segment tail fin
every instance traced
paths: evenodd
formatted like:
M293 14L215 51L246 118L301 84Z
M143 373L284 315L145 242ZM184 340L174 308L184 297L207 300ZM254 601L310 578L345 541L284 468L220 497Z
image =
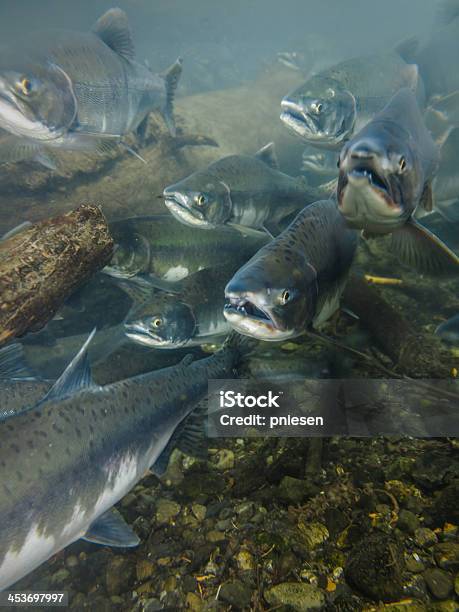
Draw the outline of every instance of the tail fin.
M175 137L176 133L176 129L173 114L173 104L176 90L182 71L182 59L178 58L175 63L164 72L162 76L165 80L166 88L166 104L163 113L165 121L172 137Z
M459 0L441 0L438 5L436 12L436 16L435 21L436 25L440 27L446 26L459 17Z
M236 350L241 356L245 356L252 352L258 344L258 340L251 337L242 335L237 332L232 330L227 337L223 344L222 349L228 349L228 348Z

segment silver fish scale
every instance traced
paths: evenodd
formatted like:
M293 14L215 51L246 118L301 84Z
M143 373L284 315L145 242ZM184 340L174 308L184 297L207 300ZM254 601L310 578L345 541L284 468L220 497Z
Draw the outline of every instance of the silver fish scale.
M124 59L108 47L94 34L79 34L65 33L65 36L57 36L51 49L41 52L64 70L71 80L77 101L77 128L79 132L121 135L135 129L158 94L162 101L161 85L164 90L163 81L151 73L140 64Z

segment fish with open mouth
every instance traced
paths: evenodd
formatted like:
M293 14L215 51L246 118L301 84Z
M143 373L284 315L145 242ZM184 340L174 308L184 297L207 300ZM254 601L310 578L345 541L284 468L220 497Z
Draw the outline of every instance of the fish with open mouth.
M161 112L172 135L176 133L172 111L174 95L183 66L180 59L161 75L154 74L145 66L134 60L134 46L126 14L121 9L111 9L101 16L90 32L56 31L31 33L20 41L20 47L10 48L0 56L0 127L10 135L0 140L0 161L18 161L22 159L35 159L50 167L55 165L49 154L60 150L81 151L101 151L121 143L123 136L136 130L143 132L150 112L155 111Z
M137 343L159 349L173 349L186 346L196 346L217 341L229 332L229 327L223 315L224 297L224 287L238 266L233 263L199 271L178 282L171 284L168 289L159 288L151 277L137 277L127 280L119 281L120 286L130 295L134 303L124 322L124 330L127 337Z
M178 365L99 387L92 379L86 350L93 333L62 375L44 397L36 397L34 402L11 415L0 419L0 486L2 492L0 496L0 591L8 587L65 547L80 538L106 546L131 547L139 544L139 537L112 506L140 481L148 469L155 468L169 452L181 430L185 436L188 418L208 391L208 380L229 377L245 352L252 347L233 331L219 351L209 357L193 362L186 358ZM8 414L8 406L1 407Z
M420 103L424 103L424 88L416 64L407 64L395 50L384 54L365 56L347 60L314 75L292 92L284 97L281 103L281 119L289 129L313 146L337 150L367 123L371 120L375 113L381 110L396 91L403 87L408 87L417 93Z
M229 225L243 229L265 230L269 235L277 235L288 217L317 199L319 191L308 186L304 177L294 178L279 171L273 143L269 143L253 156L245 155L231 155L212 163L204 170L196 172L179 182L166 188L163 193L167 208L181 222L196 228L211 229L224 225Z
M320 328L339 308L340 297L344 289L357 244L357 233L349 228L339 212L335 201L327 200L313 203L298 214L294 221L274 240L265 246L234 275L227 285L225 291L226 301L224 315L232 327L239 332L263 340L277 341L301 335L309 327Z
M414 219L418 207L431 211L433 206L432 181L438 166L439 155L438 150L425 126L414 94L405 87L398 92L381 112L350 141L346 144L341 153L339 165L340 169L337 194L339 208L350 227L362 229L366 237L381 234L392 234L392 249L402 262L423 272L459 272L459 258L440 240Z
M192 228L176 221L170 214L126 218L109 223L110 232L116 244L113 257L109 265L104 268L104 273L117 278L129 278L139 274L146 274L169 283L176 282L202 269L219 266L229 260L234 261L236 265L245 263L269 238L261 232L257 235L252 232L248 235L226 227L220 227L211 232L200 233L198 237Z

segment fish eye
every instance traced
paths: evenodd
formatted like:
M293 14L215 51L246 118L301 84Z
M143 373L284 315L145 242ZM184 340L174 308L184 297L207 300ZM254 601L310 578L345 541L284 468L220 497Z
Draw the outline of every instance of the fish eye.
M22 77L17 83L17 88L22 94L26 96L30 94L32 90L32 85L31 81L27 78L26 77Z
M281 303L284 305L289 301L291 296L289 291L287 290L283 290L281 294Z
M314 102L311 104L311 108L314 113L319 114L323 111L323 104L319 102Z
M196 197L196 202L199 206L203 206L206 202L206 197L202 194Z
M154 318L152 322L152 327L157 328L159 328L162 324L162 319L160 318Z
M407 165L406 161L404 157L401 157L399 161L399 167L401 172L404 172L406 169Z

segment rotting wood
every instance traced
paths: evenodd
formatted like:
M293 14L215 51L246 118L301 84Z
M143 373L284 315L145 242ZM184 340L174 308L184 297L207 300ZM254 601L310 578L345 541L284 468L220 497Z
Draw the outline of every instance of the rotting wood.
M0 242L0 345L29 331L36 331L44 326L54 315L59 307L76 289L110 261L114 247L104 215L96 205L81 205L76 210L41 222L28 227Z

